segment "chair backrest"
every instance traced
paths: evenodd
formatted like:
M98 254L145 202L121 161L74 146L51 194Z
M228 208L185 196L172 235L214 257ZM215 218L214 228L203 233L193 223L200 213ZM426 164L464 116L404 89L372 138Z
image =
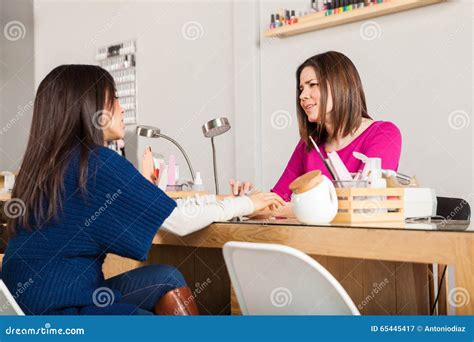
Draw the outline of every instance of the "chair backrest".
M237 242L232 241L225 244L223 248L224 258L243 315L359 315L359 312L350 297L337 280L322 266L315 260L302 252L290 247L276 244Z
M3 281L4 280L0 280L0 316L11 315L19 315L23 317L24 313L17 303L12 295Z
M470 205L466 200L459 198L441 197L437 197L437 210L436 215L442 217L446 219L457 220L470 220L471 212Z

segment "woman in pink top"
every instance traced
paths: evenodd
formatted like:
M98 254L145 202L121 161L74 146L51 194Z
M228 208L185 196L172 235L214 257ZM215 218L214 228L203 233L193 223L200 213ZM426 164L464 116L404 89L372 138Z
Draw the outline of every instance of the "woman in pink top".
M331 51L311 57L299 66L296 73L297 85L297 114L299 126L300 139L282 175L272 190L288 202L291 198L291 191L288 187L291 182L302 174L312 170L318 169L331 179L330 175L309 140L310 135L316 141L324 157L327 152L337 151L340 157L350 172L357 172L363 167L362 163L351 155L355 151L360 152L370 157L381 157L383 169L398 170L401 147L401 135L399 130L393 123L384 121L374 121L368 114L364 92L358 72L351 60L341 53ZM249 187L249 182L240 187L233 186L234 195L239 192L239 188L244 190Z

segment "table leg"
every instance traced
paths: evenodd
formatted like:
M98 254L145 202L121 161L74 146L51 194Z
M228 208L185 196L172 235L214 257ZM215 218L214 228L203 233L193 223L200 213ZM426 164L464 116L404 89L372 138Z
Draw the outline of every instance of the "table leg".
M455 269L455 287L449 290L447 295L448 305L455 306L456 314L461 315L474 315L474 237L470 236L466 236L462 238L458 238L454 265Z

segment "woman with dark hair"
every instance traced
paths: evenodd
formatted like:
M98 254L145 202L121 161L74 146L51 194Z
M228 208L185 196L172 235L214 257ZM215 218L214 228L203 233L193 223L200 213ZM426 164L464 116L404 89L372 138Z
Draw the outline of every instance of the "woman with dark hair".
M102 265L107 252L142 261L146 260L153 238L159 227L179 235L189 234L217 220L228 220L235 216L247 215L270 205L281 205L281 200L276 194L260 193L246 197L218 199L209 195L194 201L187 200L175 202L139 172L125 159L115 152L105 147L106 142L124 138L123 110L115 94L115 84L110 74L99 66L81 65L63 65L52 70L41 83L36 95L29 141L13 191L11 203L22 204L21 215L11 215L7 226L10 236L2 267L2 278L12 293L18 293L16 300L26 314L163 314L179 315L198 314L192 293L179 271L173 267L162 265L145 266L105 280L102 271ZM17 286L30 281L30 285L25 291L17 291Z
M358 172L363 166L361 161L353 157L353 152L357 151L371 157L378 157L382 159L382 168L394 170L398 169L401 150L401 135L399 130L393 123L385 121L374 121L368 114L364 92L357 69L349 58L338 52L330 51L309 58L298 67L296 74L296 104L300 139L282 175L272 190L288 202L291 198L291 191L288 186L294 179L307 172L318 169L330 179L332 179L309 139L310 136L316 141L324 157L327 158L327 152L337 151L349 172ZM252 186L248 183L244 183L240 186L235 186L235 181L231 191L235 194ZM291 215L291 206L286 206L277 214L284 215Z

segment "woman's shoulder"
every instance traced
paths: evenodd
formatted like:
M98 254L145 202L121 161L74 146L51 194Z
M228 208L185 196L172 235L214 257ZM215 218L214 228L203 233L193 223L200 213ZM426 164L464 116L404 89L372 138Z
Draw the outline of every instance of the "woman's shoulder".
M375 121L367 128L368 134L373 135L377 135L382 134L386 135L388 134L394 136L400 136L401 134L400 130L396 124L390 121L386 121L378 120L380 121Z
M88 159L89 169L93 172L99 171L103 174L108 175L106 174L126 173L128 174L135 173L136 169L129 161L120 155L115 151L106 147L100 146L95 146L89 149L89 154Z
M73 169L77 169L81 161L81 156L86 152L87 159L87 163L89 167L103 164L107 162L120 162L120 159L124 159L114 151L108 148L102 146L94 145L89 146L75 146L69 153L69 167Z
M120 155L118 153L111 149L107 147L96 145L97 146L93 146L90 151L94 154L107 157L116 157L116 156L120 157Z
M307 142L302 138L301 137L298 141L298 142L296 145L293 153L295 154L295 153L302 156L305 154L306 154L307 148Z
M102 146L95 146L90 149L89 157L89 161L94 162L98 161L98 162L102 164L105 163L121 163L126 162L126 159L121 156L115 151L109 148Z
M298 141L296 146L295 149L304 149L306 147L306 143L303 138L300 138Z

